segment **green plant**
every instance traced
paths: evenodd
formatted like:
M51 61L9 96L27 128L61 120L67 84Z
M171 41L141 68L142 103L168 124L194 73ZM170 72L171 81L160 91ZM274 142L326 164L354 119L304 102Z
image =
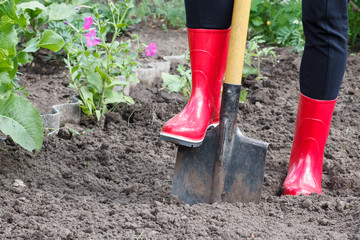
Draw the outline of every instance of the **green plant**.
M346 215L350 212L351 208L351 206L346 206L345 209L346 209L345 214Z
M243 71L243 78L246 78L251 75L257 75L256 79L262 79L261 68L261 60L265 57L270 57L271 60L274 61L276 54L274 50L273 51L274 47L262 47L259 45L265 43L265 41L262 36L256 36L247 42L247 47L245 51ZM242 102L246 102L248 93L246 89L243 89L240 94L240 98L239 101Z
M180 28L185 27L185 9L183 1L175 0L170 0L166 1L160 0L144 0L139 2L139 4L134 9L132 13L138 18L142 19L146 21L146 16L150 16L155 18L164 19L166 24L163 24L163 28L167 29L166 25L167 24L172 27L176 28Z
M302 16L301 1L297 0L286 1L252 0L251 11L249 25L250 37L262 35L267 44L276 44L282 46L293 46L293 50L300 52L303 50L304 40L302 24L301 20Z
M18 85L16 77L19 65L32 61L29 54L37 51L40 47L55 51L59 50L63 47L64 43L63 39L57 34L50 30L46 30L42 33L37 35L21 44L18 36L21 32L26 34L29 24L29 18L28 13L21 8L17 9L18 3L14 0L5 0L0 2L0 80L0 131L7 135L11 136L13 140L28 151L36 150L40 150L43 140L43 129L41 116L35 107L23 96L16 93L27 93Z
M182 92L183 95L188 99L190 98L192 86L192 76L191 71L190 69L186 69L183 65L178 65L177 70L179 74L180 75L174 75L166 73L162 73L162 78L165 86L168 88L169 92Z
M359 25L360 19L360 0L351 0L348 9L349 17L348 21L349 25L349 37L348 41L351 48L355 50L359 50L360 48L360 23Z
M247 42L247 48L246 48L244 60L245 64L243 70L243 77L246 77L250 75L258 75L256 79L262 79L261 68L261 60L265 57L270 57L271 60L274 61L276 54L274 50L273 51L274 47L261 47L260 44L265 43L265 40L263 40L263 36L256 36Z
M55 21L59 21L72 18L76 14L76 10L75 6L71 4L61 3L55 2L48 5L43 4L39 1L28 1L20 3L16 7L26 13L29 22L29 26L25 33L26 41L38 35L46 29L48 24Z
M297 19L293 19L290 26L284 26L278 29L278 32L276 38L278 44L284 46L292 46L292 51L295 51L300 53L304 50L305 40L303 34L303 29L301 21Z
M109 3L108 1L104 1L104 3L98 5L98 12L100 12L101 13L100 18L103 19L111 19L112 17L112 8ZM130 9L129 10L127 15L123 20L124 24L121 29L121 32L125 32L126 31L128 26L135 24L139 22L139 20L138 18L134 18L132 14L129 12L132 12L135 7ZM114 1L112 4L121 12L125 12L126 10L126 5L124 5L122 1ZM109 27L107 29L108 31L111 30Z
M247 102L247 97L248 93L246 89L242 89L244 90L241 90L240 95L239 102L243 102L243 103Z
M80 98L79 103L84 113L91 118L96 117L97 121L106 113L115 109L119 103L124 102L130 105L134 103L131 97L124 94L125 86L132 82L137 82L133 69L139 65L136 59L140 50L139 40L137 34L132 36L137 45L135 51L131 51L131 41L120 42L116 40L125 24L124 20L129 9L133 7L133 0L125 0L122 5L126 6L124 13L119 9L109 0L109 4L113 18L101 20L96 4L94 7L94 21L92 16L85 19L84 28L78 29L70 23L67 23L72 36L73 36L65 46L67 54L65 62L70 72L71 87L75 89ZM107 42L107 27L111 28L113 33L110 42ZM121 92L114 89L116 86L121 87ZM98 31L100 38L96 37ZM89 28L94 24L95 28ZM118 77L124 76L123 80Z

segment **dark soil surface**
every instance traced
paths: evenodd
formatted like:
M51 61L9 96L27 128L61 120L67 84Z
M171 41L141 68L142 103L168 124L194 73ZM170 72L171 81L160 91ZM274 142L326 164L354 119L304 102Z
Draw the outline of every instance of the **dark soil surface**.
M185 106L186 100L178 94L169 94L158 79L150 88L139 83L131 94L136 102L133 106L122 105L96 125L83 120L80 125L67 125L57 133L46 136L43 147L39 154L28 153L10 141L1 141L0 148L6 148L0 154L0 239L246 239L360 239L360 139L359 108L360 56L349 56L345 77L336 107L324 159L323 194L307 196L280 196L281 186L286 174L291 147L299 95L298 76L299 57L286 48L277 50L278 56L275 63L263 61L264 81L246 80L243 85L249 92L247 103L240 104L238 115L239 127L246 136L271 143L268 150L261 204L224 203L188 205L179 202L170 195L174 170L176 146L159 140L159 132L163 124ZM67 70L54 62L23 68L22 84L29 90L29 97L42 113L48 112L52 104L70 102L74 92L68 88ZM156 42L160 52L153 59L165 56L182 54L187 48L186 32L182 30L164 32L158 28L140 27L132 30L138 33L144 43ZM78 130L79 135L71 135L67 127Z

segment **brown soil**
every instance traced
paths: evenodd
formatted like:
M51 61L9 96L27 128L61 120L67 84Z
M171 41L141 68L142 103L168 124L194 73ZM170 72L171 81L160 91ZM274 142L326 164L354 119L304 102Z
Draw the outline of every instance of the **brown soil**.
M248 102L240 105L238 116L239 126L246 136L271 143L268 150L261 204L201 204L190 206L179 202L171 196L172 179L174 172L176 146L159 140L159 132L163 124L187 103L179 94L170 94L162 87L160 79L150 88L139 84L131 94L137 103L131 106L121 105L116 112L107 114L103 121L95 125L83 120L80 125L67 125L81 133L72 137L67 128L61 129L58 133L46 136L43 147L38 155L26 152L10 141L0 141L0 148L6 148L0 154L0 239L360 239L360 144L359 105L360 57L349 56L344 82L339 96L325 153L322 195L300 196L280 196L281 185L286 175L295 122L299 88L298 83L298 66L300 58L286 49L278 49L277 63L263 62L264 81L248 80L243 83L249 93ZM41 112L48 112L52 104L69 102L74 92L67 88L66 69L60 65L49 74L44 66L37 71L31 67L23 68L22 84L27 86L29 97ZM140 27L132 31L138 32L144 43L156 42L159 49L158 57L181 54L187 49L186 32L182 30L164 32L159 29Z

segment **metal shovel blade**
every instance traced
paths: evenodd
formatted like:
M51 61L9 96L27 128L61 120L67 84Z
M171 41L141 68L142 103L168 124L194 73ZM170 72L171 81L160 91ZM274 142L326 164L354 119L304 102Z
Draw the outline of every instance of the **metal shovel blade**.
M228 149L227 160L227 166L221 171L224 176L224 183L219 183L215 176L215 168L216 162L218 137L217 135L218 127L208 131L202 145L197 148L190 148L182 146L178 147L173 184L172 189L172 194L178 196L179 200L190 205L198 203L211 203L216 201L235 202L242 202L246 203L251 202L259 203L261 196L261 192L264 174L266 152L268 144L245 137L237 128L232 140L232 149ZM223 184L223 189L220 200L216 199L216 194L213 192L214 184Z
M211 188L213 180L216 152L217 138L216 129L212 129L207 131L203 144L199 147L193 148L178 145L175 168L175 172L172 189L172 194L178 196L179 200L192 205L196 203L210 203Z
M196 148L192 148L181 146L178 147L175 168L175 173L172 190L172 194L178 196L179 200L189 204L221 202L253 202L258 203L261 198L261 192L264 175L265 162L268 143L248 138L241 133L236 123L236 117L238 106L238 99L240 92L240 87L226 84L224 84L224 92L221 112L220 123L217 127L207 131L206 136L201 146Z

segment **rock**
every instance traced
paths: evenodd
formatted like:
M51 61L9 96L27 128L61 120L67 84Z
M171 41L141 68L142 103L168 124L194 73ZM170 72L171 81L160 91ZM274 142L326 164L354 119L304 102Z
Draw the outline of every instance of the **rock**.
M301 204L301 207L303 208L307 208L306 209L310 207L312 204L311 200L309 199L304 200Z
M256 102L255 105L257 108L262 109L263 107L263 106L260 102Z
M156 215L156 219L157 223L164 224L168 222L169 221L169 217L168 214L160 212Z
M109 144L107 143L102 143L100 147L100 149L104 150L108 150L109 148Z
M340 200L340 202L339 200L336 204L336 210L341 211L343 211L345 207L345 202Z
M15 180L13 184L14 187L26 187L26 186L22 180L16 179Z
M330 224L330 221L327 219L323 218L323 219L318 220L318 223L323 226L326 226Z

